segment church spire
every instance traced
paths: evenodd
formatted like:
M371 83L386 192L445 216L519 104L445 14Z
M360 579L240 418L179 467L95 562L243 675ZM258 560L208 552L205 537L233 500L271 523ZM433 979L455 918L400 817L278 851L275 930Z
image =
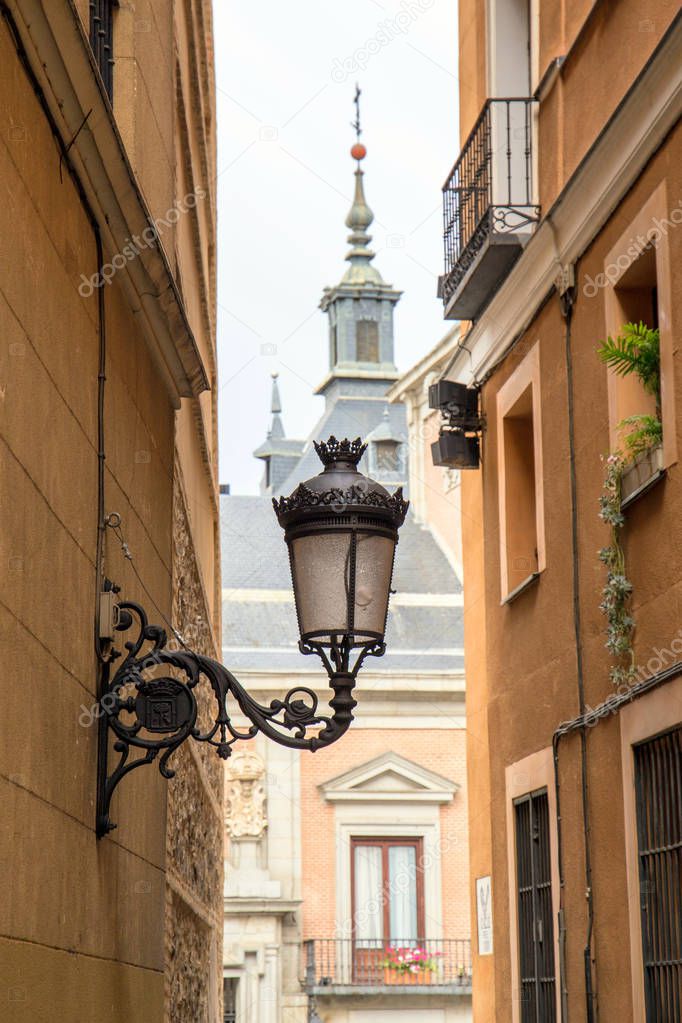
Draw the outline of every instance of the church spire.
M356 141L351 150L351 155L356 161L354 199L345 223L351 232L347 240L352 247L345 258L351 265L343 278L343 282L360 284L367 283L377 284L383 281L377 269L370 265L375 255L368 246L372 238L367 232L374 219L373 213L367 203L364 192L364 174L361 165L367 154L367 149L360 140L362 132L360 117L360 89L357 85L354 101L356 108L356 119L352 124L356 133Z
M330 403L341 397L359 396L379 397L385 393L389 384L398 377L394 359L393 311L401 293L385 282L373 263L374 255L370 248L371 238L367 231L375 218L365 198L362 164L368 151L360 139L362 132L359 107L360 89L355 87L356 120L352 123L357 138L349 152L356 163L354 197L345 222L350 231L348 238L351 247L346 256L348 268L337 286L324 288L320 307L328 315L329 333L329 372L318 389Z
M278 386L277 382L279 373L275 372L272 375L272 386L271 405L272 421L268 437L280 439L285 436L284 426L281 416L282 409Z
M272 386L270 408L272 417L265 442L254 451L254 456L265 463L265 471L261 486L261 493L273 493L287 477L300 457L303 450L304 442L286 438L284 427L281 415L282 409L278 383L278 372L272 373Z

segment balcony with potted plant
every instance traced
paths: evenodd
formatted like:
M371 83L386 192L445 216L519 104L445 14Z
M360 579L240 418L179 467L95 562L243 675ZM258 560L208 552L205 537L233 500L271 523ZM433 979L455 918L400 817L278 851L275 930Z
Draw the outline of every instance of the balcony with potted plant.
M471 991L471 952L469 939L427 939L405 942L394 941L387 945L380 941L352 939L316 938L304 942L305 990L317 998L337 996L355 996L370 993L388 996L401 994L422 995L469 995Z

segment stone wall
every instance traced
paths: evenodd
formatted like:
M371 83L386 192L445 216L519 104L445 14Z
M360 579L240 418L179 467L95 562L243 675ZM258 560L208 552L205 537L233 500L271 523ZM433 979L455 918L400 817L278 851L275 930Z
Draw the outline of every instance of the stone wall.
M169 784L166 843L166 918L164 958L166 1023L215 1023L219 1018L222 995L222 959L223 769L213 748L190 740L174 754L172 766L176 774ZM172 622L189 648L216 658L217 651L191 535L180 466L176 462L173 495L173 613ZM199 723L203 726L214 707L211 691L205 682L196 693L199 706Z

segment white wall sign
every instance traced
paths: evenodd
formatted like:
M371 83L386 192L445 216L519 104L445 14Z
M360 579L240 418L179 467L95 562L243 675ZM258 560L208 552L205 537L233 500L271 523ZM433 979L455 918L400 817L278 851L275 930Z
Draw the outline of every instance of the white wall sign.
M492 906L491 893L491 876L486 876L476 879L477 930L478 936L478 954L482 956L493 954Z

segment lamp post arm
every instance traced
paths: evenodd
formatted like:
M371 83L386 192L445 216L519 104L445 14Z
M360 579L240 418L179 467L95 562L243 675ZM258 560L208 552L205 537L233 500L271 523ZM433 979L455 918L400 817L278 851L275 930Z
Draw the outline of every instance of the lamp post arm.
M110 662L104 666L98 703L99 739L96 831L100 838L115 827L108 815L113 794L122 777L139 767L157 760L160 772L166 779L174 777L168 761L177 748L189 738L211 745L221 759L228 759L236 742L250 739L260 733L288 748L313 751L332 744L349 729L356 703L352 693L358 671L365 656L383 654L383 644L370 644L362 648L352 669L350 665L351 645L346 636L333 643L329 656L316 644L308 644L301 652L320 654L334 694L329 702L330 714L320 713L318 696L312 689L299 685L266 706L257 702L223 664L190 650L168 648L166 631L150 623L142 606L129 600L118 604L118 631L126 632L137 626L137 636L124 644L127 653L112 677ZM120 760L109 774L110 732L114 736L113 748ZM237 712L250 723L238 728L232 719ZM133 748L141 753L130 760Z

